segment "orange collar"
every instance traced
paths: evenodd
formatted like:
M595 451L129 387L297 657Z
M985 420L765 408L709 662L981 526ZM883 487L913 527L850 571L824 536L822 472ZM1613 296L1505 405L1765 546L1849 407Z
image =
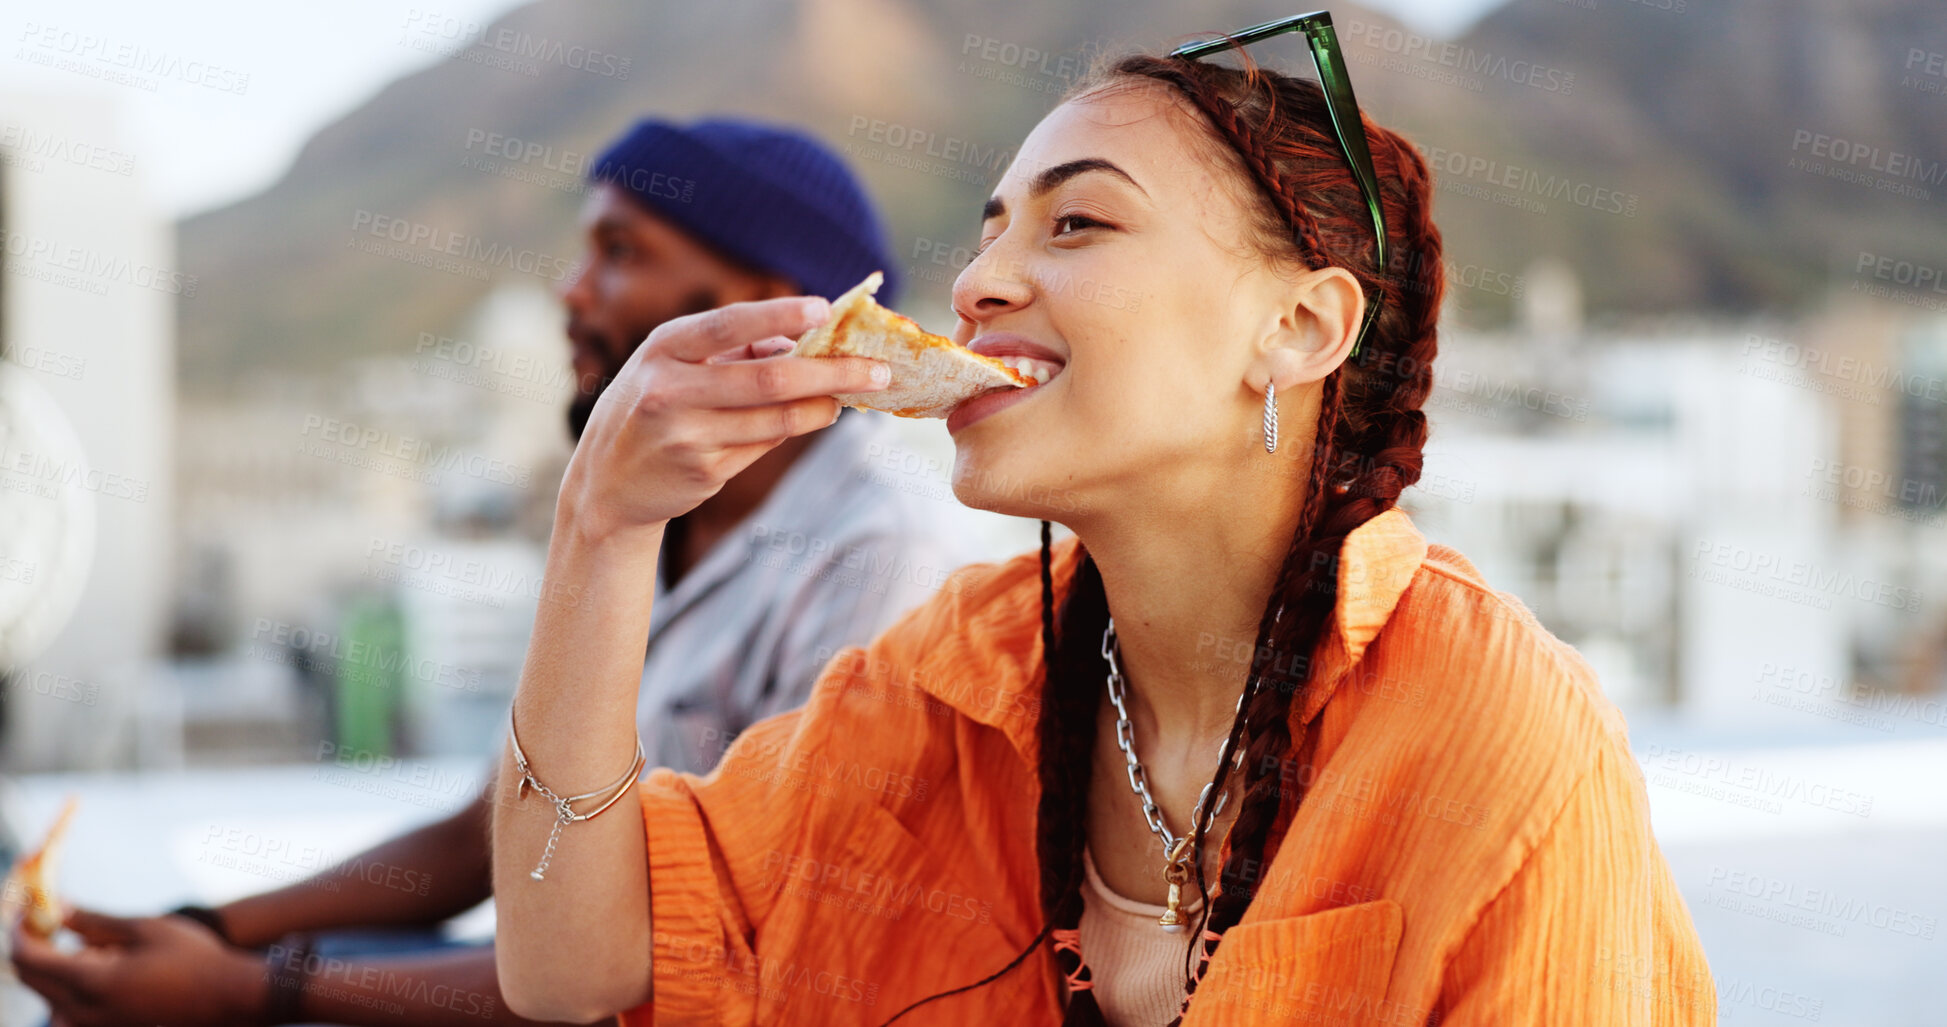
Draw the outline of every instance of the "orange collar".
M1039 554L1031 551L1001 563L962 569L945 586L958 595L950 605L951 630L934 635L937 645L917 658L913 680L920 689L974 721L1003 730L1028 765L1036 764L1042 667ZM1405 512L1394 507L1352 530L1342 546L1331 642L1321 646L1309 686L1292 712L1294 733L1319 713L1344 675L1357 663L1388 620L1426 555L1428 543ZM1057 603L1071 580L1080 554L1079 540L1071 535L1056 543L1052 554Z

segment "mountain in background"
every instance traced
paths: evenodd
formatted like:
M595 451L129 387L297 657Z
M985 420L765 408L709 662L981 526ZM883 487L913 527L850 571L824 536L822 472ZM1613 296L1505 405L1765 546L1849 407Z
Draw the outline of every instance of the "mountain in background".
M1187 21L1181 6L1148 0L1012 8L971 0L734 0L643 9L577 0L538 0L467 39L408 31L399 42L450 56L389 86L308 141L283 179L257 196L186 220L179 229L183 268L201 283L179 306L182 383L190 395L224 393L263 373L327 373L360 356L409 353L420 333L455 334L467 313L497 282L524 281L551 287L577 253L575 184L598 148L637 116L735 113L800 124L844 149L888 214L894 250L914 270L902 307L943 313L954 268L929 259L974 239L978 211L1006 157L1094 54L1161 45L1290 13L1284 4L1212 0ZM1907 67L1911 51L1947 52L1947 32L1931 0L1866 0L1838 13L1804 0L1513 0L1454 41L1420 39L1391 19L1348 6L1333 9L1362 104L1374 119L1404 132L1434 158L1440 187L1435 213L1456 271L1517 274L1539 256L1565 258L1580 274L1589 308L1599 314L1790 309L1804 304L1864 251L1940 263L1947 198L1947 102L1939 75ZM1805 170L1823 135L1868 148L1856 169L1904 160L1906 194ZM1461 317L1490 322L1509 312L1504 289L1456 289ZM905 166L926 148L885 145L921 132L956 154L929 172ZM1295 36L1253 49L1274 68L1309 68ZM421 265L437 248L463 255L446 270Z
M1601 219L1545 217L1527 244L1564 255L1582 273L1593 308L1614 311L1794 309L1835 278L1850 278L1860 250L1938 264L1947 252L1947 77L1925 74L1911 54L1947 53L1947 20L1932 0L1866 0L1837 6L1805 0L1579 0L1514 0L1477 24L1462 42L1481 51L1536 55L1578 72L1574 105L1537 102L1482 112L1482 122L1507 133L1509 146L1545 156L1549 163L1644 196L1643 214L1622 227ZM1463 223L1491 251L1510 254L1522 242L1468 216ZM1842 169L1836 153L1865 183L1824 174Z

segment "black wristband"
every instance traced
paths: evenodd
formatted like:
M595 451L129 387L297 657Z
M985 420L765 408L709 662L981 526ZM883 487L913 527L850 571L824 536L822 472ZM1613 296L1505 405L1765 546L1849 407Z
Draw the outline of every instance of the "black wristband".
M308 934L301 933L288 936L281 942L270 947L266 956L265 967L269 986L266 993L265 1023L279 1025L303 1022L302 998L305 984L309 977L309 961L312 956L312 937Z
M199 905L186 905L169 911L169 915L181 916L195 921L209 929L227 944L235 944L229 935L219 912L212 908Z

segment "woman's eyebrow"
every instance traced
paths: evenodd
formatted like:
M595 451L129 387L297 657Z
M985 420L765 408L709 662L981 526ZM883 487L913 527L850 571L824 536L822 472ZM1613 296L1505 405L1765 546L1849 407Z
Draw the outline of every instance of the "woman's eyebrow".
M1081 158L1052 166L1037 174L1029 186L1030 197L1040 197L1068 180L1089 172L1106 172L1122 178L1147 197L1146 191L1132 176L1112 162L1102 158ZM982 222L1002 215L1007 210L1004 201L997 195L988 199L982 210Z

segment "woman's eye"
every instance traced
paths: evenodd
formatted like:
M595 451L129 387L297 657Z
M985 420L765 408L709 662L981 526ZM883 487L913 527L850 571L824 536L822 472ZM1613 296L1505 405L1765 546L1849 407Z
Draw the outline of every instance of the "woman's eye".
M1104 223L1081 214L1068 214L1056 218L1054 224L1055 230L1054 235L1059 236L1070 233L1062 231L1064 226L1070 226L1070 231L1100 227L1109 227Z

